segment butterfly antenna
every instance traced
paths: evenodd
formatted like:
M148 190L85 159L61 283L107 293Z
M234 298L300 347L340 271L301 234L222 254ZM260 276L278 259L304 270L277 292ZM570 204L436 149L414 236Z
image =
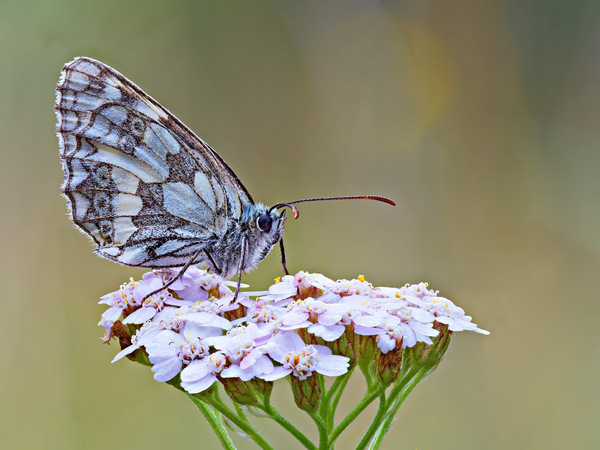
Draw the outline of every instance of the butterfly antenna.
M396 206L395 202L385 197L373 195L356 195L354 196L323 197L315 198L311 198L298 200L286 203L279 203L273 206L269 209L269 213L274 209L278 208L287 207L291 208L294 214L294 219L298 219L299 215L298 211L294 204L306 202L322 201L335 200L350 200L363 199L379 201L385 203Z
M269 209L268 213L270 214L273 209L283 208L284 207L288 207L292 210L294 215L294 219L297 219L299 217L299 213L296 207L291 204L295 202L290 202L292 203L279 203L274 205Z

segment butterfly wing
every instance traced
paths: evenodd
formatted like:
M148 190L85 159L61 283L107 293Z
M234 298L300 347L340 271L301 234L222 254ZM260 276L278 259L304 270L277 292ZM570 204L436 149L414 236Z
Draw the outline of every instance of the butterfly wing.
M240 219L245 206L253 204L252 198L233 172L213 150L167 110L114 69L90 58L78 58L64 66L57 88L56 112L58 121L57 130L65 179L62 190L68 201L73 221L96 242L98 255L126 265L145 267L162 267L183 266L198 250L210 248L226 232L229 219Z

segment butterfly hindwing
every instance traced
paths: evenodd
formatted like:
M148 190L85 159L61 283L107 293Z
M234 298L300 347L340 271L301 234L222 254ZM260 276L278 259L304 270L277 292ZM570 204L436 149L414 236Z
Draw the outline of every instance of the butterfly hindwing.
M182 266L200 249L207 248L226 231L229 219L239 219L245 206L253 203L251 197L232 171L214 151L164 108L127 79L106 65L88 58L78 58L64 67L57 89L56 107L61 154L65 176L63 191L70 204L73 221L95 241L99 255L127 265L146 267Z

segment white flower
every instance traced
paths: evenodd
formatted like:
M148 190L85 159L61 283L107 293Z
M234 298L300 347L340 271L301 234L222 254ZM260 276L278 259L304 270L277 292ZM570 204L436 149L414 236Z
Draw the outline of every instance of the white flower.
M377 345L381 349L382 353L386 353L401 344L402 348L411 347L415 345L417 341L417 337L413 329L407 324L402 322L399 317L390 315L381 323L378 326L368 327L357 325L354 331L360 335L374 335L378 336Z
M150 342L156 334L164 330L163 328L159 326L161 324L151 322L147 322L138 330L136 334L132 336L132 344L126 348L122 350L115 356L111 362L113 363L117 361L125 356L130 354L140 348L144 346L146 342Z
M186 365L196 359L201 359L208 355L209 348L200 335L197 328L186 326L182 335L171 330L164 330L156 335L150 340L144 344L150 361L153 365L152 370L155 374L154 377L157 381L164 382L170 380L180 372L184 364Z
M227 335L215 337L207 339L208 343L221 351L223 355L227 357L231 364L220 373L224 377L236 377L244 381L273 372L273 362L265 355L266 349L265 344L271 336L272 333L270 329L261 329L255 323L251 323L244 327L238 327L230 331Z
M213 384L217 379L216 374L222 371L226 363L226 357L220 352L216 352L207 357L195 360L182 370L180 375L181 381L181 386L187 391L192 394L202 392Z
M346 303L333 303L329 304L320 302L319 303L326 306L315 311L317 322L310 325L307 330L309 333L322 338L326 341L331 342L336 340L345 332L345 326L351 323L352 310L352 306Z
M338 376L347 372L349 363L349 358L332 354L331 350L327 347L318 345L306 345L298 335L290 331L282 331L274 336L270 341L268 345L269 351L269 356L283 365L275 368L272 373L261 377L269 382L283 377L291 373L300 380L304 380L313 374L315 371L327 376Z
M264 324L275 321L288 311L285 307L277 306L265 299L251 300L246 297L239 299L240 304L246 307L247 311L246 316L239 319L234 322L233 325L241 324L246 322L251 323Z
M444 297L430 296L424 296L422 299L425 308L435 316L435 320L443 324L447 324L450 331L473 331L482 334L487 335L491 334L488 331L478 328L477 325L471 322L472 318L466 315L463 309L457 306L452 302Z
M112 361L118 360L140 349L148 355L156 380L164 382L181 373L181 386L191 393L202 392L220 378L238 378L243 381L259 378L269 381L291 375L300 380L305 380L315 372L336 377L348 371L348 357L334 355L328 346L306 345L299 334L307 333L333 343L348 331L346 337L352 343L352 334L377 337L377 345L384 354L394 349L411 347L420 342L432 344L432 338L440 333L434 326L435 321L447 325L450 331L468 330L489 335L475 325L463 310L422 283L396 288L375 288L363 279L334 281L322 275L299 272L293 276L286 276L271 286L267 292L240 293L234 303L232 287L235 283L191 266L185 274L168 288L144 300L146 295L163 286L178 273L177 269L156 270L145 274L140 282L129 281L117 291L103 297L100 303L108 305L99 324L106 329L105 342L110 339L111 329L119 319L127 326L123 330L140 328L131 337L131 345L118 353Z

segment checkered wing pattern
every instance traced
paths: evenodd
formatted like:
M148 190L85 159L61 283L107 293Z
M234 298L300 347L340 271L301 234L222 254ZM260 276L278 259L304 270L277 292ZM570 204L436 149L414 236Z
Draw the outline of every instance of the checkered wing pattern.
M154 268L183 266L201 249L211 248L226 232L230 221L240 221L245 207L253 205L251 196L219 155L160 104L115 70L91 58L78 58L64 66L57 88L56 112L58 121L57 130L65 179L63 187L74 223L92 238L97 245L96 252L101 256L125 265ZM201 254L196 263L205 257Z

